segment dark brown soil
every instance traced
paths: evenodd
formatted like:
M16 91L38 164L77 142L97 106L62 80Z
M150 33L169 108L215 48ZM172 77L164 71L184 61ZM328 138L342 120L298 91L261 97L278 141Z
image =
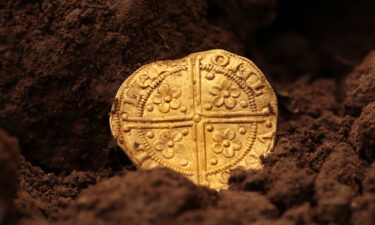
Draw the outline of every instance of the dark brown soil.
M213 0L87 0L2 0L0 4L0 127L8 133L0 131L0 223L25 225L108 224L118 225L125 224L296 224L338 224L375 225L375 43L375 1L323 0L231 0L227 1ZM267 157L262 159L265 169L254 171L233 170L230 190L217 192L196 186L183 177L166 169L144 171L136 170L124 153L116 145L111 136L108 125L108 114L116 91L125 78L141 65L157 60L178 58L194 52L214 48L222 48L252 59L266 74L278 95L280 114L275 150Z
M10 137L7 133L0 129L0 225L5 220L8 213L11 209L13 205L13 199L15 195L17 188L17 180L16 171L18 166L19 148L18 143L16 138Z

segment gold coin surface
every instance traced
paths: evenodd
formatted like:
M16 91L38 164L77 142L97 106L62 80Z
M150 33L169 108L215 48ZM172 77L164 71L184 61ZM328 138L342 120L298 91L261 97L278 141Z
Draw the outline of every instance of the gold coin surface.
M274 92L262 73L251 61L245 58L223 50L216 49L191 54L181 59L166 61L159 61L145 65L134 72L121 86L117 93L110 116L110 125L112 133L120 146L135 164L141 168L167 167L187 177L197 184L204 185L217 190L228 188L229 171L239 166L245 169L256 169L262 167L260 157L268 154L273 147L274 143L277 121L277 100Z

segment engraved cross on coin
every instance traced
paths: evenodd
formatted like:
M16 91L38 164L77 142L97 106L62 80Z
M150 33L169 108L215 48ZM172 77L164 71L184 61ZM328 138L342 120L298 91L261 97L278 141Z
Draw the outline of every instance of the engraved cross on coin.
M277 102L274 92L262 73L250 60L223 50L211 50L205 52L195 53L181 59L173 61L159 61L141 67L128 78L119 89L110 117L111 130L118 143L135 164L143 168L166 167L179 172L198 184L207 186L214 189L226 189L228 184L229 171L237 167L242 167L246 169L261 167L260 157L269 153L273 146L276 128L277 116Z

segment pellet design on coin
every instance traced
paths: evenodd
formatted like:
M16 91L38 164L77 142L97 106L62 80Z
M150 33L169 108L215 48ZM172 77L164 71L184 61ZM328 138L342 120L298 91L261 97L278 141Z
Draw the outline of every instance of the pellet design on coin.
M145 65L134 72L121 86L117 93L110 116L110 126L113 134L119 145L136 165L142 168L166 167L186 176L197 184L207 186L214 189L224 189L228 187L229 170L239 167L246 169L255 168L261 168L260 157L269 153L273 147L274 143L277 121L277 100L274 92L262 73L250 60L226 51L216 49L203 52L194 53L178 60L160 61Z

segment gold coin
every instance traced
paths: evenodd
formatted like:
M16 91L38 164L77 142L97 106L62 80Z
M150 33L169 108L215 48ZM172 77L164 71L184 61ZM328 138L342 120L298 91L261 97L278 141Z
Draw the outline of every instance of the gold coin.
M260 157L269 153L274 144L277 119L277 100L274 92L262 73L250 60L223 50L210 50L189 55L182 59L167 61L159 61L143 66L133 73L122 85L117 93L110 117L110 124L112 132L118 143L135 164L142 168L167 167L184 175L197 184L204 185L214 189L224 189L228 187L228 179L230 170L239 167L246 169L257 168L261 167Z

